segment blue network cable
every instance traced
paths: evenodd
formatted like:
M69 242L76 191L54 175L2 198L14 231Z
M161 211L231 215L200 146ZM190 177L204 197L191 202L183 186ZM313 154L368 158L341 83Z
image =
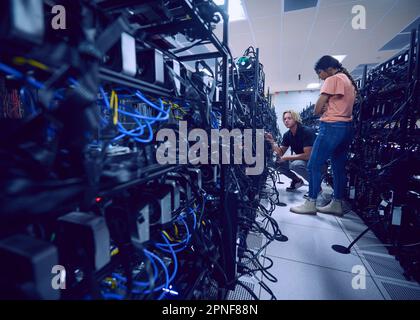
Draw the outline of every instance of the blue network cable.
M169 109L165 111L162 100L160 100L161 107L160 108L148 100L142 95L140 91L136 91L136 96L145 102L150 106L155 109L159 111L158 117L148 117L141 114L135 110L128 112L123 110L119 110L119 112L126 115L131 117L137 123L138 127L128 131L119 122L117 125L119 130L121 134L113 139L114 142L126 136L130 136L132 138L136 141L143 143L150 143L153 139L153 130L151 125L158 121L165 121L169 119ZM102 95L103 100L107 108L110 109L110 104L102 87L100 87L100 91ZM138 138L144 134L144 128L147 127L149 134L147 139ZM144 126L138 119L146 120ZM164 114L164 117L161 116Z
M169 249L167 252L171 253L173 260L174 266L174 270L169 280L169 282L172 282L174 279L177 273L178 269L178 265L176 253L176 250L173 249L173 244L170 244L168 240L164 235L162 232L162 236L166 244L169 248ZM165 251L167 250L162 250ZM167 286L166 288L168 288Z
M72 85L74 85L78 86L79 84L79 83L75 78L71 77L69 77L68 80Z
M153 277L154 279L154 283L156 283L158 275L158 269L155 261L153 257L154 256L151 256L147 250L144 250L144 253L146 256L151 262L153 267L154 273ZM133 284L136 286L143 286L147 287L150 286L150 282L133 281Z
M148 135L147 139L142 139L137 137L144 135L144 126L141 124L136 128L132 130L128 131L123 127L121 123L118 122L117 125L121 135L114 138L113 141L116 141L121 139L126 136L129 136L136 141L142 143L148 143L152 141L153 139L153 130L149 122L146 122L146 126L148 129L149 134ZM140 132L138 133L134 133L138 130L140 130ZM136 120L137 124L140 124L137 122Z
M17 78L22 78L23 76L23 74L19 71L2 63L0 63L0 70L13 76Z
M122 295L113 293L102 293L103 298L106 300L122 300L125 298Z
M160 291L165 288L168 288L169 284L169 272L163 260L151 252L145 249L144 253L152 262L154 270L154 281L156 282L158 274L157 266L154 260L155 258L162 267L164 271L165 275L165 284L161 285L157 287L152 290L150 289L146 290L142 289L133 289L132 292L134 294L147 294ZM118 286L122 289L127 289L125 285L127 278L116 273L112 274L112 276L119 281ZM150 287L150 282L133 281L133 286L140 287ZM118 298L118 294L116 297L110 296L110 298ZM163 295L162 296L163 299Z
M174 248L175 253L176 252L180 252L187 248L187 245L192 236L191 235L189 228L182 216L181 215L178 219L183 223L186 229L187 235L186 239L178 243L170 244L169 245L161 243L156 243L155 245L161 250L165 252L169 252L171 251L165 248L171 247ZM194 225L193 229L195 230L197 225L197 220L196 213L195 209L189 208L189 213L191 213L193 217L194 221ZM180 248L176 248L181 245L184 247Z
M158 269L156 264L153 258L149 253L144 251L145 256L151 261L153 267L154 273L153 278L154 276L154 280L152 281L156 282L157 281L158 273ZM113 273L112 276L120 282L122 283L126 283L127 282L127 278L117 273ZM150 286L150 282L133 281L133 284L137 286L142 286L146 287Z
M144 126L136 119L133 120L138 124L137 128L130 131L127 131L119 121L117 124L119 130L122 134L122 136L118 136L113 139L115 141L120 139L125 136L129 136L133 138L135 140L142 143L148 143L152 141L153 139L153 130L150 123L146 121L146 126L148 129L148 138L146 139L137 138L142 135L143 135L144 131ZM140 133L133 133L138 130L141 130Z
M171 245L162 232L162 237L166 244L170 248L169 252L171 253L174 266L173 273L169 277L169 271L162 259L148 250L144 249L145 254L152 262L154 258L162 267L164 271L165 275L165 284L157 287L152 290L148 289L148 290L133 289L131 293L138 294L148 294L170 288L170 284L175 278L177 274L178 270L178 262L176 254L174 249L172 249ZM111 293L103 293L103 297L106 299L110 299L121 300L124 298L122 295ZM126 287L122 284L127 282L126 278L116 273L111 275L120 282L119 285L120 288L124 288ZM139 287L149 286L150 284L145 282L133 281L133 285ZM159 301L168 293L164 290L158 298ZM157 267L155 263L154 267L155 273L154 275L157 279Z
M182 245L182 243L172 244L167 245L159 243L157 243L156 246L157 247L162 251L167 253L171 253L171 250L167 249L165 249L171 247L173 251L177 253L181 252L187 248L187 247L185 244L184 246L180 248L176 248L177 246Z
M151 255L149 253L145 252L144 252L146 256L150 259L151 262L153 267L154 273L153 278L154 276L154 283L156 283L158 275L158 269L155 261Z
M36 113L34 98L31 92L24 86L20 89L20 96L23 103L28 107L30 112L32 115Z
M158 243L154 244L161 250L165 252L169 252L170 253L171 251L167 249L165 249L169 247L173 248L174 252L180 252L187 248L188 246L189 241L191 238L191 234L189 230L188 226L183 218L180 216L178 219L183 223L186 229L187 235L186 239L178 243L170 244ZM181 249L177 247L180 246L182 245Z
M177 274L178 270L178 263L176 254L174 250L170 247L174 265L174 270L172 275L169 280L169 283L173 281L175 278ZM162 237L168 246L170 244L168 240L164 235L162 232Z
M189 208L190 212L191 213L192 213L194 220L194 225L193 229L195 230L197 225L197 221L196 212L193 208Z
M186 244L187 243L190 241L191 237L191 235L187 224L183 218L181 216L180 218L181 222L182 222L186 229L187 234L187 238L184 240Z
M99 89L100 92L105 105L108 109L111 109L110 104L111 103L107 100L105 91L104 90L102 86L100 86Z
M165 285L162 285L157 287L152 290L147 290L143 291L137 290L133 290L133 293L142 294L140 293L147 294L159 291L163 289L163 288L167 288L169 287L169 283L174 279L171 280L169 277L169 272L164 262L157 256L151 252L145 249L144 248L144 252L149 255L151 256L159 262L163 268L164 269L165 277ZM136 283L137 282L133 282L134 286Z
M127 280L126 278L117 273L113 273L112 276L113 277L122 282L126 282Z
M26 77L24 74L17 70L5 64L1 63L0 64L0 71L4 71L3 72L13 76L16 78L25 80L31 85L37 89L42 89L44 88L44 84L31 77Z
M156 106L156 105L143 96L141 92L138 89L135 94L138 97L144 102L150 106L151 107L157 110L166 114L169 114L169 110L165 111L163 108L163 103L161 99L160 101L161 107Z
M162 119L161 114L163 113L158 113L160 114L156 117L152 117L141 115L138 111L134 110L130 112L129 112L122 110L118 110L123 114L128 115L134 118L139 118L137 119L152 121L151 124L153 124L158 121L165 121L169 119L169 114L167 113ZM125 106L121 106L121 107L129 109L131 107Z
M127 132L119 123L119 126L124 130L119 130L124 133L123 134L114 138L114 141L122 138L126 135L128 135L134 137L143 135L144 129L143 131L144 126L137 120L137 118L146 120L150 120L151 121L146 121L146 125L148 126L149 130L149 137L147 140L141 141L139 142L146 142L144 143L151 142L153 139L153 132L151 126L153 124L157 121L165 121L169 119L169 113L165 113L165 117L162 118L162 113L161 111L157 117L150 117L144 116L139 113L135 110L132 111L134 112L127 112L119 109L119 113L127 115L133 118L133 120L140 126L137 128ZM133 133L138 130L142 130L139 134L135 134Z
M140 124L140 126L130 131L128 131L119 123L117 123L119 131L123 133L123 134L115 138L114 137L114 141L122 138L128 135L128 136L132 136L133 139L139 142L146 143L152 141L153 137L153 133L150 125L148 125L149 129L149 135L148 139L140 139L136 137L139 136L143 135L144 131L144 126ZM110 110L111 110L110 103L108 99L106 98L106 94L103 88L101 86L99 89L106 107ZM134 132L139 131L137 130L141 130L140 134L134 134ZM140 123L136 121L138 124Z
M215 112L212 111L210 114L211 116L212 128L214 129L218 129L219 127L218 119L217 118Z
M170 283L174 280L177 274L178 270L178 263L176 254L172 247L169 247L171 252L172 258L174 265L174 269L172 274L170 278L169 279L168 283L165 288L161 288L162 290L164 289L169 290L170 287L169 284ZM164 235L162 232L162 237L168 246L171 246L168 240ZM166 292L165 291L159 296L158 300L160 300L165 296Z
M0 71L2 71L16 78L25 80L36 89L42 89L46 86L44 84L31 77L26 76L21 72L14 68L2 63L0 63ZM75 79L71 77L67 78L71 84L75 85L79 85L78 81ZM58 96L59 98L63 98L62 96Z

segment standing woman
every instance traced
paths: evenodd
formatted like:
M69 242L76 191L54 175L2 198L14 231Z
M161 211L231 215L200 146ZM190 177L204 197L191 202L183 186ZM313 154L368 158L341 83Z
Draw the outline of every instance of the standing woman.
M313 147L310 160L308 164L309 176L309 199L303 204L297 207L293 207L289 210L298 214L316 214L316 211L343 216L342 200L345 198L346 178L345 166L349 147L352 140L352 117L353 107L357 92L357 86L354 80L348 72L339 61L330 56L324 56L315 64L315 71L321 79L325 81L321 89L321 94L316 104L314 113L321 116L320 130ZM333 174L334 192L332 201L326 207L316 207L316 199L320 191L321 183L322 167L328 159L331 159Z

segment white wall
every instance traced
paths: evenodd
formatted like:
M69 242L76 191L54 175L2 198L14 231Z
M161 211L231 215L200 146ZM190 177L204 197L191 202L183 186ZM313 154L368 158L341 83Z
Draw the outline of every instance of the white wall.
M276 112L277 114L279 126L282 136L287 130L283 123L282 118L283 112L286 110L292 109L299 113L307 106L311 103L314 104L317 100L319 96L319 90L312 91L301 91L281 92L277 93L272 96L272 103L275 107Z

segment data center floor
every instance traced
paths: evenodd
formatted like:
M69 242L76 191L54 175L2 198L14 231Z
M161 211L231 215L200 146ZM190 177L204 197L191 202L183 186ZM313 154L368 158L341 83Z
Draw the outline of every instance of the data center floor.
M271 299L271 295L262 288L256 278L262 279L270 288L278 300L420 300L420 285L414 281L408 281L403 275L403 270L393 256L389 255L388 251L372 232L368 232L354 247L351 254L345 255L335 252L330 246L337 244L348 246L366 227L365 223L353 212L349 212L342 218L319 213L315 216L303 216L294 214L289 211L290 207L303 202L303 195L309 190L307 185L290 194L284 190L291 182L282 175L283 184L278 186L281 201L287 203L287 207L277 207L273 214L283 234L290 239L286 242L273 242L267 246L259 260L267 267L271 262L262 256L265 256L275 263L269 271L279 280L275 283L268 281L260 272L254 277L242 276L241 281L252 289L261 300ZM259 235L250 234L247 241L249 249L258 250L265 242L265 238ZM228 294L228 299L236 299L251 300L251 296L238 285L236 290ZM366 276L363 280L363 272Z

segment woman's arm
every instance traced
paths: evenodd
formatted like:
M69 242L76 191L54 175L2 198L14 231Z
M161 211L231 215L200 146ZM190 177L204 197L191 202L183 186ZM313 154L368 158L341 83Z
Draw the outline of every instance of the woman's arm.
M324 108L328 101L330 97L330 95L324 93L322 94L321 94L316 103L314 113L316 115L321 115L325 112L325 108Z

